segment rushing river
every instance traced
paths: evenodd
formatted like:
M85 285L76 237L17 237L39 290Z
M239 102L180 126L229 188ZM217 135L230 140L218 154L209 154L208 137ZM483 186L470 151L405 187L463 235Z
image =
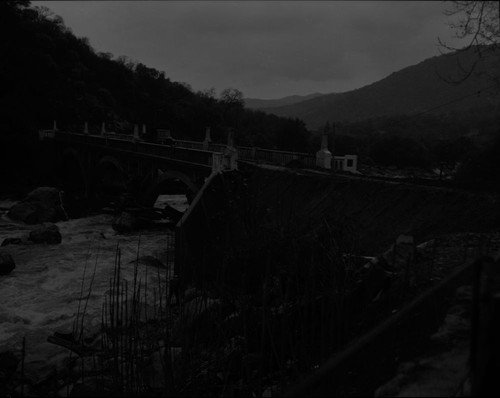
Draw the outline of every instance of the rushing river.
M91 335L100 328L102 301L109 290L109 282L113 275L116 251L119 246L121 254L122 278L132 282L134 273L134 261L138 256L146 260L139 262L138 277L143 283L148 280L149 294L153 295L153 289L165 289L165 277L158 280L158 269L166 276L173 266L173 231L164 226L158 224L132 234L119 235L111 227L114 216L107 214L98 214L83 218L57 222L62 236L62 243L53 245L45 244L31 244L9 245L0 249L13 257L17 267L8 275L0 276L0 352L7 351L21 352L23 336L26 340L25 375L33 381L42 379L55 370L63 367L70 351L47 342L47 337L55 332L70 333L80 304L82 309L88 299L85 321L86 334ZM26 237L35 226L13 221L6 216L6 209L15 203L0 200L0 228L0 243L6 238ZM180 195L161 196L156 205L161 205L161 200L183 211L188 206L184 195ZM159 260L167 268L158 268L155 264L153 257ZM90 295L88 291L95 268L95 274ZM86 275L83 285L83 300L81 294L84 271Z

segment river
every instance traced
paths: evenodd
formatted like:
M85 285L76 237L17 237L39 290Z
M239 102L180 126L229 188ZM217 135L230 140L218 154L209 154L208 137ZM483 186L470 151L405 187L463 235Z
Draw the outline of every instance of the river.
M9 274L0 277L0 352L9 350L16 353L21 353L23 336L26 342L25 376L35 383L64 368L69 353L66 349L47 342L47 337L56 332L67 333L71 331L80 303L80 311L88 300L84 324L86 335L92 335L100 328L101 310L104 297L109 290L109 282L113 275L116 251L118 246L121 253L122 278L132 282L134 273L134 260L138 258L145 259L139 263L138 276L143 282L148 280L149 294L153 295L153 289L165 289L166 278L162 277L158 283L158 267L154 265L154 257L166 267L160 269L163 276L171 274L174 246L173 231L160 222L138 232L120 236L111 227L114 216L109 214L95 214L87 217L57 222L62 236L62 243L53 245L45 244L31 244L9 245L0 249L13 257L17 267ZM6 216L7 210L16 202L0 201L0 243L6 238L26 237L36 226L13 221ZM180 210L188 208L184 195L162 195L157 202L158 207L165 202ZM89 288L95 267L95 273L90 295Z

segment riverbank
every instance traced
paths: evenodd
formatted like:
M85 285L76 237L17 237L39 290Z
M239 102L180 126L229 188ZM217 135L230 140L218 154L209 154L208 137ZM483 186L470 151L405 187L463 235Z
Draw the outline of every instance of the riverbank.
M132 281L134 277L134 260L141 259L138 269L138 277L150 286L151 294L159 285L156 263L162 265L161 288L165 289L168 275L172 272L174 244L172 231L158 223L131 234L119 235L112 228L113 214L95 214L88 217L56 222L63 238L60 244L15 244L2 247L2 251L11 255L17 266L9 275L0 276L0 353L10 351L19 357L22 350L22 342L25 337L26 347L24 370L28 385L35 388L38 384L65 372L69 353L67 349L48 343L47 337L56 333L71 333L78 310L86 306L84 329L85 336L94 336L101 326L101 313L104 297L109 292L109 282L113 275L116 251L119 247L123 267L121 277L125 280ZM29 225L9 219L5 213L16 201L4 200L0 202L0 243L6 238L27 236L38 225ZM91 290L90 282L93 277Z

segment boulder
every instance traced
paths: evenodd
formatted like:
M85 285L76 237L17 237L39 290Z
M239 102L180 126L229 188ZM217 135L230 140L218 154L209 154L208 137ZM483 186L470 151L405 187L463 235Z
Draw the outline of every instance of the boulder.
M134 216L127 212L123 212L112 222L112 228L119 233L126 233L134 231L140 227L140 223L137 217Z
M22 238L5 238L0 246L5 246L14 244L15 245L24 244L25 242L26 241Z
M44 223L42 227L36 229L30 232L29 236L29 240L35 243L40 243L57 244L61 243L62 238L57 225L50 223Z
M0 252L0 275L6 275L10 273L15 267L15 263L11 256L9 254L4 252Z
M26 198L19 203L11 207L7 215L14 220L19 220L29 224L34 224L46 222L55 222L61 220L66 220L68 217L63 207L62 198L62 192L55 188L49 187L39 187L28 194Z

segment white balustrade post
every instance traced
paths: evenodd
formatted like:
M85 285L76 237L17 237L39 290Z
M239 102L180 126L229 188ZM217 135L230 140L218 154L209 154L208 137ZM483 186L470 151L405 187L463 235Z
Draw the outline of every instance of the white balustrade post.
M328 149L328 135L323 133L322 137L321 148L316 154L316 166L321 167L319 168L331 169L332 154L331 153Z
M140 139L139 134L139 129L137 124L135 124L134 127L133 134L133 138L134 140L138 140Z
M55 119L53 122L53 131L57 131L58 130L57 127L57 123Z
M89 134L88 126L88 122L85 122L84 125L84 134L87 135Z
M204 150L208 150L209 146L212 141L211 138L211 134L210 127L207 127L205 133L205 138L203 142L203 148Z
M224 150L224 167L229 170L237 170L238 168L237 164L238 154L236 149L234 146L234 142L233 129L229 129L227 139L227 144Z
M101 126L101 133L100 131L101 136L105 136L106 134L105 125L104 121Z

